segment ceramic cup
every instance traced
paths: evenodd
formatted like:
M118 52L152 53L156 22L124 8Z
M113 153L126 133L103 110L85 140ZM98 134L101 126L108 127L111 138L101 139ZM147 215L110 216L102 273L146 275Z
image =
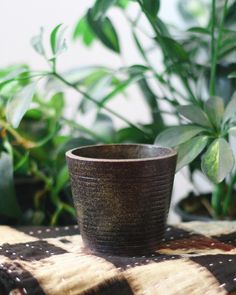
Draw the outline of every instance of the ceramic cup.
M141 254L154 251L160 243L164 235L167 217L169 208L177 157L175 150L169 148L159 147L153 145L131 144L120 144L116 145L102 145L82 147L71 150L66 153L67 160L71 182L74 203L78 214L78 221L83 241L86 247L95 252L109 253L116 255L128 255Z

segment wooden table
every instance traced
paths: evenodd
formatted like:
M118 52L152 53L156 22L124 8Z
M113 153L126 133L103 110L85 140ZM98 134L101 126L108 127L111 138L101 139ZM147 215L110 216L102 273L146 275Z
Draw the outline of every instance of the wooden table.
M37 227L13 228L6 226L0 226L0 294L32 294L36 295L47 294L53 295L57 294L109 295L129 295L133 294L142 295L194 294L199 295L233 294L236 289L236 222L217 222L207 223L194 222L179 224L175 226L168 226L163 244L153 253L139 257L122 257L107 255L94 255L84 248L77 226L61 227Z

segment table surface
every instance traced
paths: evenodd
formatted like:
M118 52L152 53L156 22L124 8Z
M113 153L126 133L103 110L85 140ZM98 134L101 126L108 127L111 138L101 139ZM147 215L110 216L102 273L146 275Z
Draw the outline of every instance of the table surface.
M198 295L213 294L235 294L236 288L236 222L213 222L209 223L191 222L167 227L165 238L162 245L152 254L139 257L124 257L100 255L94 255L84 248L81 237L78 232L78 226L58 227L37 227L13 228L6 226L0 226L0 294L28 294L41 295L46 294L54 295L59 294L82 295L143 295L194 294Z

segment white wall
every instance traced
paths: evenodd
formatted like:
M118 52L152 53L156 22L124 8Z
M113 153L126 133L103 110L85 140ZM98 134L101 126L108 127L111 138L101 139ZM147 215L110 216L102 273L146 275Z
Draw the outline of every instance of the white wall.
M121 40L123 57L121 58L97 43L90 49L83 46L80 42L72 43L70 39L72 29L78 19L82 16L84 12L94 1L88 0L84 1L72 0L43 0L39 1L25 0L18 1L14 0L1 0L0 19L0 34L1 38L0 53L0 68L15 63L25 63L30 64L34 70L44 69L47 66L43 60L32 48L30 44L30 38L38 33L40 26L45 27L47 38L50 30L58 24L63 22L68 28L68 41L69 49L60 59L59 67L62 72L72 67L78 67L91 64L100 64L114 67L141 62L141 58L135 50L127 23L118 10L114 10L111 14L113 20L119 30L119 36ZM111 105L115 110L135 121L148 122L149 118L149 114L141 98L140 94L134 86L129 91L129 101L118 97ZM181 21L177 14L176 4L176 0L166 0L162 2L160 15L165 20L180 25ZM186 190L189 186L181 175L177 175L174 192L174 201L184 194ZM135 13L135 4L129 10L130 15ZM158 66L160 62L158 55L155 62ZM70 92L70 96L74 98L75 94ZM72 106L68 112L72 111L74 107ZM172 217L171 221L177 220ZM85 123L90 124L90 122Z

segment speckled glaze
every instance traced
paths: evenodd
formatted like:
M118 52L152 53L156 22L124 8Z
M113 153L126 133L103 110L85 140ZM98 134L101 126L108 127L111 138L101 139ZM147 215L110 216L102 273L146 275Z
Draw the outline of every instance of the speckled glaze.
M176 153L173 149L167 148L162 148L151 145L121 144L123 145L104 145L90 146L74 149L66 153L70 176L74 203L78 213L78 220L82 237L85 245L95 252L107 253L121 255L131 255L152 252L158 245L163 237L169 208L177 157Z

